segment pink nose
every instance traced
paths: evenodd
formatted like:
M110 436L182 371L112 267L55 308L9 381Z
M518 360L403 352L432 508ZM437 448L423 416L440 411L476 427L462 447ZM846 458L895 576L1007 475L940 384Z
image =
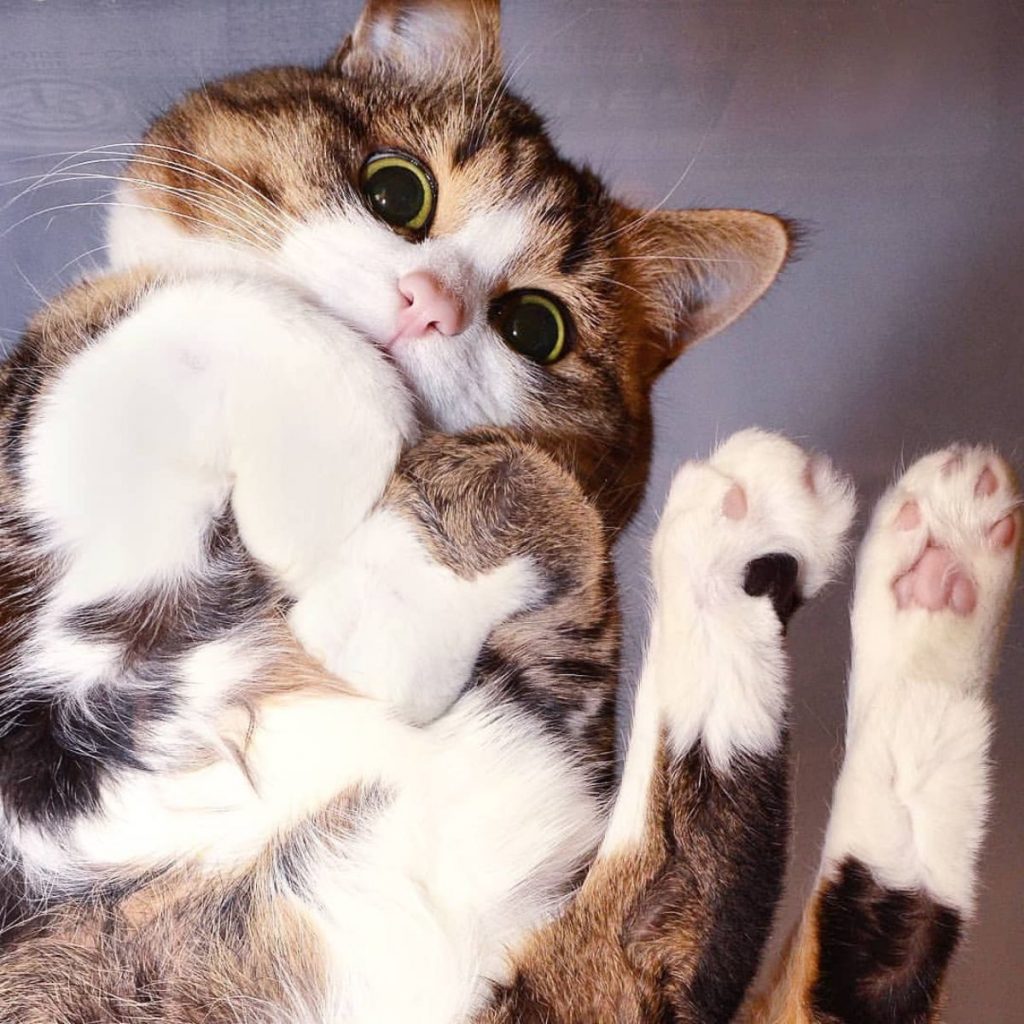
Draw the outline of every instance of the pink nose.
M394 340L422 337L431 327L447 337L461 333L467 325L466 307L461 298L447 290L433 275L423 270L404 275L398 282L397 287L405 303L398 315Z

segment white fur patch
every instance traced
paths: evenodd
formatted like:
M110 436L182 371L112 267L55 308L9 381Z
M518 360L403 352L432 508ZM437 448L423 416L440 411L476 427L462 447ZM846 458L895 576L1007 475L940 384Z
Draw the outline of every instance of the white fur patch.
M49 543L67 559L67 571L58 588L57 605L64 609L178 579L202 566L204 531L229 497L248 549L296 590L310 583L381 494L403 443L413 434L411 410L402 386L375 350L340 323L284 290L276 292L265 284L213 279L169 285L144 298L138 309L81 353L45 396L26 443L26 492L29 509L48 526Z
M430 763L418 764L394 793L394 801L368 836L345 850L343 860L325 863L314 887L325 908L327 944L335 956L342 1000L338 1018L361 1024L415 1020L445 1024L480 1008L492 982L510 981L515 947L558 907L566 882L592 853L601 827L602 814L586 783L586 776L533 722L489 707L479 694L472 694L429 729Z
M423 411L433 425L450 433L481 425L512 425L517 422L524 395L530 391L533 369L522 357L511 351L486 321L491 290L525 243L525 220L514 208L473 213L457 232L411 244L364 211L352 209L319 215L288 233L279 258L282 269L354 325L386 347L395 333L397 316L402 304L397 282L403 275L421 270L429 273L458 295L470 314L470 325L458 336L443 337L433 332L422 338L402 340L388 351L422 401Z
M66 836L67 872L77 867L89 874L114 874L125 868L137 871L172 862L193 862L211 870L247 863L277 835L307 818L345 790L364 781L400 782L409 760L422 758L423 739L417 731L390 718L385 709L369 701L340 693L284 697L263 703L256 725L244 749L244 766L226 754L204 768L131 774L105 791L100 813L75 823ZM246 734L245 723L225 722L233 733Z
M289 613L289 624L301 645L334 674L363 694L384 701L409 721L421 723L433 720L450 706L467 683L479 651L493 628L539 596L539 582L529 563L519 558L470 580L462 578L433 559L414 534L412 523L385 509L368 518L346 541L332 577L305 594Z
M302 221L290 220L278 251L266 252L244 240L185 232L169 215L148 209L145 195L122 186L108 229L112 263L119 268L141 264L205 272L224 270L263 278L278 274L295 290L310 294L348 324L386 348L395 334L397 317L403 303L397 282L406 274L423 270L442 281L471 313L469 327L456 337L443 337L432 331L424 338L403 340L388 350L422 403L422 412L434 427L452 433L483 425L513 426L519 421L524 401L530 394L536 368L511 350L488 323L488 307L494 288L518 258L527 240L526 214L514 206L474 209L457 231L413 244L357 204L320 212Z
M25 691L60 688L59 699L80 700L97 682L125 687L157 685L125 676L116 644L77 637L63 624L68 613L97 601L129 602L205 572L207 529L229 500L245 547L298 597L331 578L347 537L366 519L390 478L401 449L415 434L410 397L378 350L314 304L272 282L216 276L164 285L143 298L137 309L83 350L46 392L26 435L25 485L27 509L45 528L45 542L62 568L19 667ZM202 816L214 808L252 803L247 781L234 765L211 766L208 779L127 772L113 777L104 799L107 815L88 820L57 860L126 863L186 855L204 829L179 829L179 802ZM161 764L170 766L215 735L211 721L226 693L248 681L262 652L257 638L248 636L198 649L181 668L185 706L173 719L137 736L144 760L154 744ZM240 844L267 838L268 819L258 814L235 833Z
M376 702L341 694L287 696L267 703L245 750L246 773L229 758L193 772L140 775L106 795L102 815L75 825L57 863L52 842L45 846L46 866L71 879L77 866L116 877L120 869L156 866L166 861L190 861L203 872L248 862L273 839L358 783L379 783L384 794L381 808L351 842L317 860L310 883L317 900L311 911L330 954L336 1019L366 1023L411 1020L448 1022L481 1005L492 981L508 981L515 948L561 904L567 883L594 852L604 818L585 771L537 723L513 710L493 706L479 690L464 697L449 714L425 729L402 725Z

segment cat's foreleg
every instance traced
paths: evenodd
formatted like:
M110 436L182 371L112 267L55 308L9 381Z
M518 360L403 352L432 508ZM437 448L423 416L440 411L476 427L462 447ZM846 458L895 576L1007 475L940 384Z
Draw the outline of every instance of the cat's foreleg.
M25 503L65 568L55 600L65 606L89 604L149 587L174 584L201 570L209 523L230 503L245 545L292 593L299 593L326 570L345 536L363 519L384 490L402 448L414 431L410 401L394 372L368 342L296 294L273 285L213 278L161 285L138 298L134 310L83 348L39 398L24 445Z
M853 648L845 761L836 788L818 884L773 993L755 1008L754 1020L776 1022L826 1021L865 1024L920 1024L935 1019L944 975L974 904L976 861L984 831L989 789L990 716L987 689L994 672L1011 593L1021 530L1019 502L1008 468L993 451L982 448L952 448L923 457L881 498L861 551L852 614Z
M834 570L853 511L852 491L823 458L812 458L784 438L748 430L727 441L707 463L688 463L677 475L654 542L655 605L650 645L637 696L624 776L604 843L575 903L524 952L519 981L499 998L491 1019L504 1021L683 1020L705 1023L731 1020L754 974L781 887L788 829L786 621L800 599L814 595Z
M97 332L62 361L51 358L16 448L19 543L43 568L31 579L32 599L15 661L5 663L0 768L6 837L27 865L57 872L93 853L113 864L131 855L102 834L116 807L128 835L154 838L154 858L161 855L146 803L126 799L135 785L191 768L217 753L217 718L228 701L267 673L276 654L275 605L281 593L298 599L334 570L337 554L383 493L413 425L410 401L394 372L372 346L299 295L275 284L213 277L124 290L124 314L107 327L81 329ZM184 844L188 839L171 824L166 835ZM75 841L83 828L96 842Z

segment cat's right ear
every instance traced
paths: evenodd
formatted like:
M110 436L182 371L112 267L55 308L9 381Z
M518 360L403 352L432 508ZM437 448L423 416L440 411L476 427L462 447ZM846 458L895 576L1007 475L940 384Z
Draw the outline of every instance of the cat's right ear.
M500 0L368 0L355 28L328 64L329 68L342 74L384 73L418 82L426 82L471 68L473 74L485 78L501 72L500 34Z

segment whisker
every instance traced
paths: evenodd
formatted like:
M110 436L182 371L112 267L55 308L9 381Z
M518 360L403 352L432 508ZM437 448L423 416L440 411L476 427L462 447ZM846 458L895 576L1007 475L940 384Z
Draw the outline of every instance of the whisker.
M638 288L611 276L603 275L597 275L596 280L602 281L633 292L642 297L646 297L644 292Z
M71 267L79 263L83 260L98 253L109 249L111 246L105 243L94 247L84 252L68 261L55 271L52 277L59 279L62 274Z
M66 210L90 207L125 208L154 212L155 208L149 206L119 203L113 200L115 193L108 193L102 199L89 201L61 204L41 210L34 211L13 224L0 234L0 239L4 238L14 230L37 217L60 212ZM182 220L219 228L219 225L211 225L206 221L175 212L162 210L157 212ZM248 247L253 244L221 228L228 239L238 242Z
M679 261L700 264L715 263L753 264L757 261L741 258L689 256L653 255L636 255L632 256L617 256L605 257L610 262L638 262L661 261Z
M202 181L208 181L226 194L215 198L226 200L230 198L239 209L265 215L265 207L258 205L238 190L209 175L173 161L159 161L145 157L127 157L136 165L160 167L176 170L197 178ZM97 164L112 163L119 164L123 162L121 155L113 157L97 158L68 165L59 170L52 170L38 179L34 183L2 206L0 210L5 210L27 194L58 181L74 172ZM268 201L266 205L270 205L273 211L284 225L284 214L272 203ZM133 179L139 182L159 188L162 183L150 182L146 179ZM130 181L125 176L117 180ZM167 189L177 187L166 185Z
M646 210L625 225L597 239L598 244L606 244L626 233L634 230L663 208L675 193L683 184L698 160L710 135L713 125L705 130L696 149L682 173L677 180L658 204Z
M243 188L258 200L256 207L262 210L269 206L274 213L286 223L296 223L295 218L250 183L216 161L187 149L146 141L138 142L107 143L89 149L65 153L64 159L42 177L68 169L68 161L96 153L114 154L115 159L122 157L130 161L148 162L154 166L163 166L162 162L139 152L147 149L176 154L197 161L219 172L242 188L235 188L218 178L175 161L168 160L166 164L168 168L191 174L241 197ZM50 154L57 157L63 154Z
M526 44L520 49L501 79L492 102L485 113L481 135L489 128L500 108L500 102L509 92L513 82L533 57L542 52L584 18L593 13L593 7L588 7L573 17L552 34L546 34L542 40Z
M13 267L22 280L30 289L41 302L45 304L48 301L39 289L28 277L17 263L13 263Z
M150 190L155 192L179 196L196 207L229 220L235 227L245 231L255 245L263 241L272 247L278 242L273 233L262 226L242 218L236 212L249 213L249 208L238 204L225 197L213 196L204 191L192 190L128 176L102 174L97 172L72 174L68 172L61 172L60 176L50 178L42 187L49 187L59 184L86 181L110 181L139 186L141 191ZM117 192L110 192L109 197L116 198ZM153 211L157 208L147 207Z

